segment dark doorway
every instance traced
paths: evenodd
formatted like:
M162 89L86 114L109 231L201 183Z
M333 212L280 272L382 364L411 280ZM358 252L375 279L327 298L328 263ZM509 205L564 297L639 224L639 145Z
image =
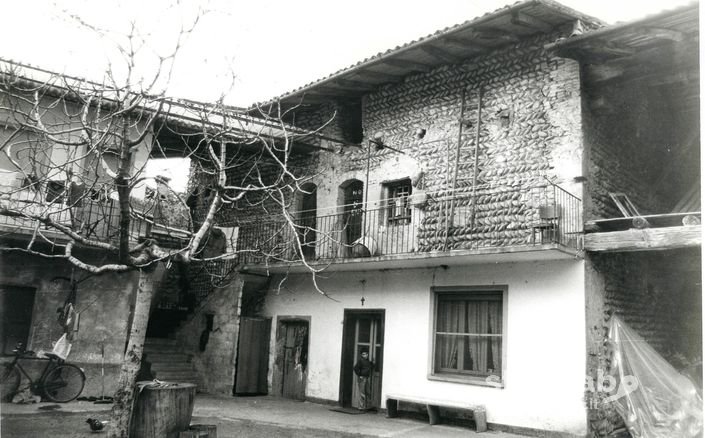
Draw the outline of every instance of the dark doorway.
M279 321L277 332L277 358L273 376L273 388L279 388L279 393L282 397L299 400L305 400L305 395L308 365L309 321L300 319L284 319Z
M349 245L353 243L362 236L363 203L364 189L364 185L361 181L355 180L347 185L344 189L344 202L343 217L345 242Z
M344 313L340 387L340 405L345 406L355 406L358 395L358 389L353 371L354 364L362 351L368 352L370 359L375 365L371 381L372 392L371 405L375 407L381 407L381 391L383 367L384 322L385 310L356 310L346 309Z
M32 314L35 295L35 289L30 287L8 286L2 285L0 288L0 354L5 355L11 354L17 343L20 342L27 346L32 319Z
M241 317L234 390L234 394L240 395L247 394L267 394L268 390L267 379L269 356L271 318L263 318Z
M298 230L300 241L302 245L302 255L307 259L311 259L315 258L315 248L317 223L316 222L317 198L316 185L310 184L303 187L304 192L301 199L301 207L299 213L298 225L301 227Z

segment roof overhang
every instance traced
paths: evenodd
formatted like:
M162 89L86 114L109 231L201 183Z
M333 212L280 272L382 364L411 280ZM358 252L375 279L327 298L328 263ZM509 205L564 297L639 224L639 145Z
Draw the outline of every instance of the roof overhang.
M300 105L313 105L332 100L355 99L382 85L401 81L405 76L426 71L445 64L456 64L487 53L535 34L552 32L561 26L570 25L580 19L589 29L603 25L602 21L571 9L551 0L525 0L460 24L440 30L430 35L368 58L319 80L306 85L264 104L256 105L248 111L254 113L278 102L285 107Z
M699 3L694 3L682 7L650 16L640 20L608 26L603 28L561 40L547 45L546 49L555 51L557 55L564 57L592 63L611 60L618 58L628 58L653 48L673 43L681 43L698 42L699 36Z

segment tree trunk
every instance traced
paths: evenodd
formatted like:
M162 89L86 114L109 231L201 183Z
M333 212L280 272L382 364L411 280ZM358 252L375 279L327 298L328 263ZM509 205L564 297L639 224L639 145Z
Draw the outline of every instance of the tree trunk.
M128 438L130 421L134 404L136 378L141 365L142 355L152 298L154 291L156 270L148 268L140 270L138 287L132 324L129 335L129 339L122 365L118 385L118 389L115 394L111 417L110 438Z

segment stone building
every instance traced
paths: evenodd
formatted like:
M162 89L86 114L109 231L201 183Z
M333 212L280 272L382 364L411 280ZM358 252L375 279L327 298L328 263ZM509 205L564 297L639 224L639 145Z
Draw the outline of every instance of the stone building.
M608 315L619 314L666 357L701 358L700 258L699 149L697 40L697 4L635 22L606 27L599 21L554 2L529 0L509 6L366 59L251 110L254 116L272 109L287 111L288 123L320 133L293 157L304 193L290 200L289 220L267 209L267 200L250 200L218 216L219 225L237 230L237 248L267 255L240 254L237 281L216 290L191 328L183 327L176 337L194 342L208 317L218 330L195 356L206 389L222 392L261 393L351 406L357 396L352 367L360 351L368 351L376 366L373 378L374 404L383 410L385 399L417 400L403 407L414 410L432 399L446 405L483 405L491 428L571 436L608 433L620 426L604 410L590 408L585 379L610 368L604 347ZM233 367L232 346L238 346Z

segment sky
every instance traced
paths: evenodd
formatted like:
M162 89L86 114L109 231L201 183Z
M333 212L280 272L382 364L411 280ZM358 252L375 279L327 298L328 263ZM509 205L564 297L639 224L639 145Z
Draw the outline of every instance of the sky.
M252 1L230 0L192 1L186 0L27 0L6 2L2 8L3 24L0 28L0 56L71 75L100 79L110 62L113 68L121 67L120 56L114 49L114 42L124 42L132 21L147 44L143 50L138 65L148 72L155 71L155 54L170 53L181 28L190 28L194 17L205 11L195 29L183 41L170 78L169 95L207 101L226 95L226 103L245 107L255 102L268 100L380 52L497 9L513 2L505 0L366 0L344 1L320 0L264 0ZM628 21L691 2L682 0L560 0L565 5L610 23Z
M513 2L509 0L371 0L340 1L326 0L202 0L26 0L5 2L2 6L2 25L0 29L0 57L70 75L100 81L107 69L125 73L124 53L115 49L130 47L127 35L133 34L131 47L137 49L137 71L148 80L156 71L169 72L167 92L168 96L208 101L224 96L227 104L246 107L256 102L266 101L386 50L495 10ZM559 0L562 4L611 24L636 19L692 2L687 0ZM150 164L147 174L162 174L172 178L172 186L179 191L185 189L188 164L159 161ZM171 69L158 68L157 60L173 52L178 40L179 50ZM193 29L180 39L183 30ZM200 17L194 28L195 17Z

